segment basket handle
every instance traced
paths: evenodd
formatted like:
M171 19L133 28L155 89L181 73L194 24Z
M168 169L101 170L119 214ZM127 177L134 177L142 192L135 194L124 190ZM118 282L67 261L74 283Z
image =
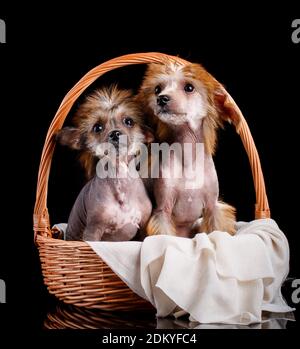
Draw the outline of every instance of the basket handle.
M48 182L52 158L55 147L55 133L62 128L64 122L70 110L77 99L85 90L89 86L98 78L107 72L127 65L151 63L164 63L172 61L183 65L189 63L181 58L160 53L137 53L122 56L112 59L95 67L84 76L77 83L67 94L64 98L49 128L43 149L39 168L33 220L35 237L39 234L45 236L51 236L50 221L47 206L47 202ZM249 159L253 177L256 196L255 214L255 218L261 218L270 217L270 212L267 199L265 185L259 157L250 131L246 121L241 112L232 98L220 83L221 97L225 108L228 112L228 121L232 121L241 138Z

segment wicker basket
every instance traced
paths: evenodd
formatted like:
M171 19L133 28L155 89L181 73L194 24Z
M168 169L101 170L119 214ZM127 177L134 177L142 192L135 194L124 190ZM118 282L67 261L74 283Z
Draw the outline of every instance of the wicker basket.
M66 117L75 101L84 91L89 86L98 78L107 72L120 67L136 64L157 63L163 63L170 60L182 64L189 63L180 58L159 53L139 53L122 56L108 61L96 67L87 73L69 92L63 100L51 124L47 134L41 158L38 176L36 199L34 211L34 238L39 251L44 281L50 293L54 295L63 302L92 309L113 310L137 310L150 308L151 305L131 291L119 278L95 253L86 242L66 241L53 238L55 235L51 228L47 206L47 196L48 184L51 162L55 146L55 140L54 135L62 126ZM225 96L223 102L226 107L231 110L229 117L241 139L248 155L253 177L256 195L255 218L263 218L270 217L270 213L260 161L255 145L248 126L241 112L230 95L220 84Z

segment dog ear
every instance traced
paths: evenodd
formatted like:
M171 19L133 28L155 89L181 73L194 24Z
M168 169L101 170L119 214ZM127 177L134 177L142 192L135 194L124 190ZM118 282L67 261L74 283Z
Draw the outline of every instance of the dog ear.
M242 116L242 114L239 108L233 99L225 89L224 87L221 87L216 90L215 91L214 96L214 100L219 116L219 117L222 121L232 122L235 126L238 131Z
M142 131L144 135L145 143L148 144L152 143L155 139L153 130L148 126L144 125L142 127Z
M208 116L204 120L203 124L204 140L206 152L213 155L215 152L217 140L217 129L223 126L225 121L231 123L235 125L237 132L239 129L242 118L242 114L240 110L232 98L222 85L218 85L213 91L213 93L210 97L210 107L208 110Z
M65 127L57 132L56 137L57 142L58 142L62 145L68 146L73 149L78 150L82 148L80 143L81 134L79 129L78 128L70 127Z
M85 172L86 179L88 180L92 178L95 175L97 162L98 160L94 155L89 152L82 152L79 157L79 161Z

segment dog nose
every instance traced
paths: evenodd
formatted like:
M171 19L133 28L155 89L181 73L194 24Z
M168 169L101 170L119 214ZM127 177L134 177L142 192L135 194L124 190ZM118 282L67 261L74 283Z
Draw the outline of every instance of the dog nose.
M166 105L168 105L166 104L170 101L170 97L167 95L162 95L158 97L157 100L157 104L162 107Z
M110 132L109 135L109 140L114 142L118 142L119 141L119 137L123 134L118 130L114 130Z

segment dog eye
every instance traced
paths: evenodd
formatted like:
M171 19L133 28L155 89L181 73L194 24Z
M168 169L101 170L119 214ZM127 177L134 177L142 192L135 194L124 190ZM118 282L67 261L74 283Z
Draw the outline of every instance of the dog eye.
M192 84L188 83L184 86L184 88L185 92L190 93L194 91L194 86Z
M128 117L127 117L123 119L123 123L128 127L132 127L134 126L134 122L132 118Z
M160 85L157 85L155 88L155 94L157 95L161 93L161 89Z
M102 132L104 128L101 124L97 123L93 126L93 129L92 129L94 133L98 133Z

